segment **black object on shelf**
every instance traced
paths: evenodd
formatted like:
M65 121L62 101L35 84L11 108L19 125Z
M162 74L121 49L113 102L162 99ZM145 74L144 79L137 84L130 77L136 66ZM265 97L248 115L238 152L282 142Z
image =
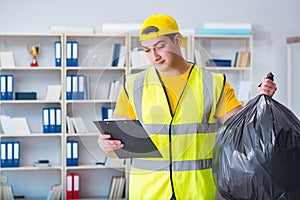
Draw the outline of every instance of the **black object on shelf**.
M16 92L15 95L15 100L36 100L37 98L37 93L35 92Z

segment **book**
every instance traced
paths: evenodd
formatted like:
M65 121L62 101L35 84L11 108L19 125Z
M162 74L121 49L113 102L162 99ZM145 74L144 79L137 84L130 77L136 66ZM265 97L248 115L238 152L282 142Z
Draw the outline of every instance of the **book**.
M11 119L11 120L15 128L16 132L16 134L31 134L31 132L28 125L27 121L25 117L14 117L12 118Z
M67 116L66 117L67 132L69 134L75 134L76 133L74 125L72 118L73 117Z
M226 23L218 22L205 22L204 25L204 29L247 29L251 30L252 28L252 24L250 23L234 23L230 22L228 23L224 22Z
M120 55L121 45L120 43L115 43L112 48L112 62L111 66L114 67L118 66L119 59Z
M118 80L114 80L110 82L108 97L109 100L116 101L121 87L122 87L122 83Z
M126 50L126 46L121 46L120 49L119 57L117 65L117 67L124 67L126 63L126 58L127 54Z
M209 59L207 65L207 66L211 66L224 67L231 67L231 60L229 59Z
M237 52L236 54L236 58L235 56L236 61L234 66L237 67L241 68L248 67L250 63L250 52Z
M2 115L1 114L0 119L2 129L5 134L20 134L18 135L25 134L30 134L31 132L28 125L27 121L25 117L16 117L12 118L8 116Z
M0 52L0 66L5 67L15 67L14 56L13 57L13 52Z
M145 67L151 65L151 63L148 59L145 52L144 51L137 48L134 48L131 52L130 56L131 62L131 66L134 67Z
M77 133L88 133L88 131L87 127L86 127L84 122L81 117L74 117L70 118L73 123L74 129L76 134Z
M198 35L251 35L251 30L249 29L204 29L198 28L195 30L195 34Z
M123 197L123 195L125 187L125 177L121 176L113 176L111 182L110 189L108 197L108 199L119 199Z
M47 200L60 200L62 195L62 185L60 184L53 184L55 185L51 185L50 188L50 189L47 196Z
M102 134L110 134L112 140L120 140L125 146L121 149L115 150L115 152L119 158L143 158L150 157L154 158L156 157L160 158L163 157L143 127L141 123L137 120L108 120L106 121L93 121L96 126Z
M7 200L14 200L14 197L12 187L11 185L1 185L0 199Z
M0 118L1 126L2 130L4 133L5 134L16 134L16 130L14 125L10 117L9 116L1 115Z
M47 90L46 99L48 101L59 101L61 96L61 85L49 85Z

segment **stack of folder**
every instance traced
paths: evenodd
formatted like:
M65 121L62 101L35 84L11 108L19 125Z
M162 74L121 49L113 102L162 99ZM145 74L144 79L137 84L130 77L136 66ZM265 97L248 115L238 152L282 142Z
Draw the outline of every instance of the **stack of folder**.
M67 66L76 67L78 66L78 42L74 41L67 41L66 46L66 64Z
M62 118L61 109L60 107L54 107L52 108L43 108L42 112L43 124L43 133L61 133L61 116Z
M67 198L68 200L71 199L79 199L80 195L79 183L80 179L78 178L80 178L79 174L73 173L69 173L71 174L67 174L67 178L66 187Z
M1 168L10 167L20 167L20 142L18 141L7 141L5 142L3 141L0 143L1 147Z
M122 198L124 192L125 186L125 177L121 176L113 176L112 178L109 194L108 198L111 199L118 199Z
M66 95L67 100L84 100L88 98L88 81L86 76L84 75L67 75Z
M67 166L78 166L78 152L79 150L78 141L69 140L68 142L67 140L66 151L66 158Z
M10 74L3 74L1 75L0 76L0 100L13 100L14 86L14 75Z

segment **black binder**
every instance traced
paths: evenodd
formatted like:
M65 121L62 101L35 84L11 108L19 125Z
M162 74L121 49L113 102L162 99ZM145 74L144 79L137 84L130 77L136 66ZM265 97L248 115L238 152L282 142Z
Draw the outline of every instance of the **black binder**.
M101 133L110 134L112 140L120 140L125 146L121 149L115 150L115 152L119 158L145 158L154 157L161 158L162 156L153 142L141 124L138 120L108 120L106 121L94 121L94 123Z

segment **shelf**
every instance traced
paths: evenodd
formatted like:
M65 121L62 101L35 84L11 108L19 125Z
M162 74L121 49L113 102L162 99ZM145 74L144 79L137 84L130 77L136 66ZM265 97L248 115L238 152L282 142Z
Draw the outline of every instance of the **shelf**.
M0 104L62 104L62 103L61 99L60 101L55 101L39 100L3 100L1 101L0 99Z
M196 38L213 39L248 39L252 37L252 35L195 35L192 37Z
M0 134L0 138L25 138L30 137L28 138L33 137L33 138L35 137L39 138L40 137L60 137L63 135L60 133L32 133L30 134L24 134L20 135L20 134L15 135L11 134L12 135L6 134Z
M48 170L62 170L62 167L61 166L57 166L43 167L26 166L25 166L22 166L18 167L10 167L0 168L1 171L33 171Z
M90 71L96 70L103 71L124 71L127 69L124 67L117 67L107 66L109 67L105 66L98 66L100 67L94 66L85 66L81 67L66 67L67 72L68 71L72 70L85 71L83 70Z
M70 166L66 167L67 170L82 170L97 169L111 169L120 170L124 171L126 168L126 166L115 166L113 167L101 165L81 165L77 166L72 166L74 167Z
M117 102L115 101L114 101L107 99L96 99L92 100L93 99L89 100L67 100L66 103L69 104L86 104L101 103L113 103L113 104Z

